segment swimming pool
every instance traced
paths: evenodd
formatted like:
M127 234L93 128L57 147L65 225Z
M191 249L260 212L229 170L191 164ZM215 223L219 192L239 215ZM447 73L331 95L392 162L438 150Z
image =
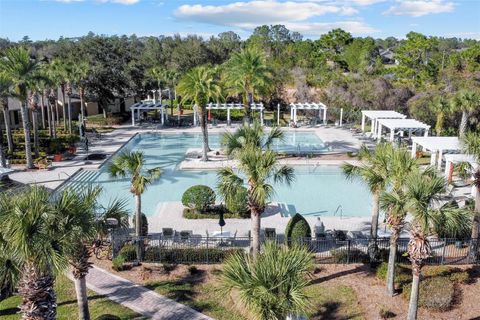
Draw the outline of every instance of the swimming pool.
M370 208L371 196L367 189L359 183L347 181L338 166L296 166L295 170L296 178L291 187L280 185L276 185L276 193L272 201L281 203L285 211L291 213L299 212L304 215L313 216L331 216L342 212L344 216L370 216ZM155 214L157 206L163 202L180 201L183 193L188 187L199 184L208 185L215 189L217 178L215 171L186 171L177 169L177 165L184 159L187 149L201 147L202 143L201 134L139 134L126 144L123 149L144 151L147 164L146 168L161 166L163 172L161 178L154 184L149 187L142 197L142 210L147 216ZM84 170L70 179L65 185L74 188L79 188L90 183L97 184L103 187L104 191L100 199L102 203L108 203L112 198L119 197L127 199L131 210L134 206L133 198L129 191L129 179L111 179L106 171L106 164L99 171L92 171ZM301 133L297 132L294 137L291 133L287 134L285 145L277 143L276 148L281 150L294 142L301 141L305 144L321 141L314 133ZM221 135L211 134L209 138L212 147L218 147Z

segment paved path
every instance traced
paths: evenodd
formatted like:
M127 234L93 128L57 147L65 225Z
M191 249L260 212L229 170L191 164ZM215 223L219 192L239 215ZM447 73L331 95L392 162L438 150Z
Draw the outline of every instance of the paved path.
M125 306L142 315L153 319L164 320L213 320L213 319L192 309L189 307L178 303L142 286L135 284L132 282L110 273L100 268L94 266L87 275L87 287L92 290L100 294L105 295L110 299Z

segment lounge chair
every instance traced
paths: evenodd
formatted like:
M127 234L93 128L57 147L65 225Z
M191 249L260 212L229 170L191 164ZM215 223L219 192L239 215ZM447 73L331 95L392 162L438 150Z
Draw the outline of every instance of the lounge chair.
M268 239L275 239L276 237L276 229L274 228L265 228L265 237Z
M193 231L189 230L183 230L179 232L180 236L180 240L182 241L186 241L190 239L190 238L193 233Z
M171 228L162 228L162 235L163 239L173 239L174 235L174 230Z

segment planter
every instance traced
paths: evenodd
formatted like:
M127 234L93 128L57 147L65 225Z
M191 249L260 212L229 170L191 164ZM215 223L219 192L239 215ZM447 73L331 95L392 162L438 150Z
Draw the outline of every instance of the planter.
M55 154L53 158L54 163L55 162L59 162L63 160L63 155L61 154Z
M68 152L71 154L76 154L76 152L77 148L75 146L71 146L70 148L69 146Z

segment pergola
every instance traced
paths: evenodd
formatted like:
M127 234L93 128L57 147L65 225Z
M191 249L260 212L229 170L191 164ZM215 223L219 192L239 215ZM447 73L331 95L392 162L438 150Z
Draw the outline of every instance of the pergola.
M451 175L453 171L453 164L454 164L462 162L467 162L471 164L474 170L480 165L477 161L474 156L466 154L446 154L444 155L445 163L445 177L449 179L450 179Z
M390 135L389 140L393 142L395 134L395 131L403 132L407 131L409 133L409 137L411 137L412 133L419 132L424 132L424 136L427 137L430 126L422 122L418 121L414 119L377 119L377 139L381 140L380 139L382 135L382 130L384 127L390 130Z
M167 119L168 121L168 112L164 111L170 106L155 102L153 101L143 101L138 103L133 104L130 108L132 115L132 126L135 126L135 111L137 111L137 118L140 119L140 112L142 111L161 110L161 124L163 125L165 120Z
M419 146L426 150L431 152L431 165L433 166L437 161L437 167L440 171L442 164L442 157L444 152L450 152L452 153L461 151L461 145L460 141L458 137L412 137L412 148L411 152L412 158L416 157L417 146Z
M230 110L234 109L239 110L243 110L245 106L241 103L209 103L206 107L207 110L227 110L227 125L230 126L231 124ZM260 111L260 121L263 126L264 122L264 107L263 103L252 103L250 106L251 110L256 110ZM198 108L194 105L194 125L197 126L198 112Z
M296 124L297 122L297 110L317 110L320 114L320 110L324 111L323 112L323 122L325 125L327 120L326 116L328 107L322 103L320 102L318 103L292 103L290 104L291 112L290 119L293 119L293 123Z
M407 115L404 115L395 111L387 110L362 110L362 116L361 129L363 133L365 130L365 123L367 118L371 120L371 133L375 133L376 131L377 123L378 119L405 119Z

